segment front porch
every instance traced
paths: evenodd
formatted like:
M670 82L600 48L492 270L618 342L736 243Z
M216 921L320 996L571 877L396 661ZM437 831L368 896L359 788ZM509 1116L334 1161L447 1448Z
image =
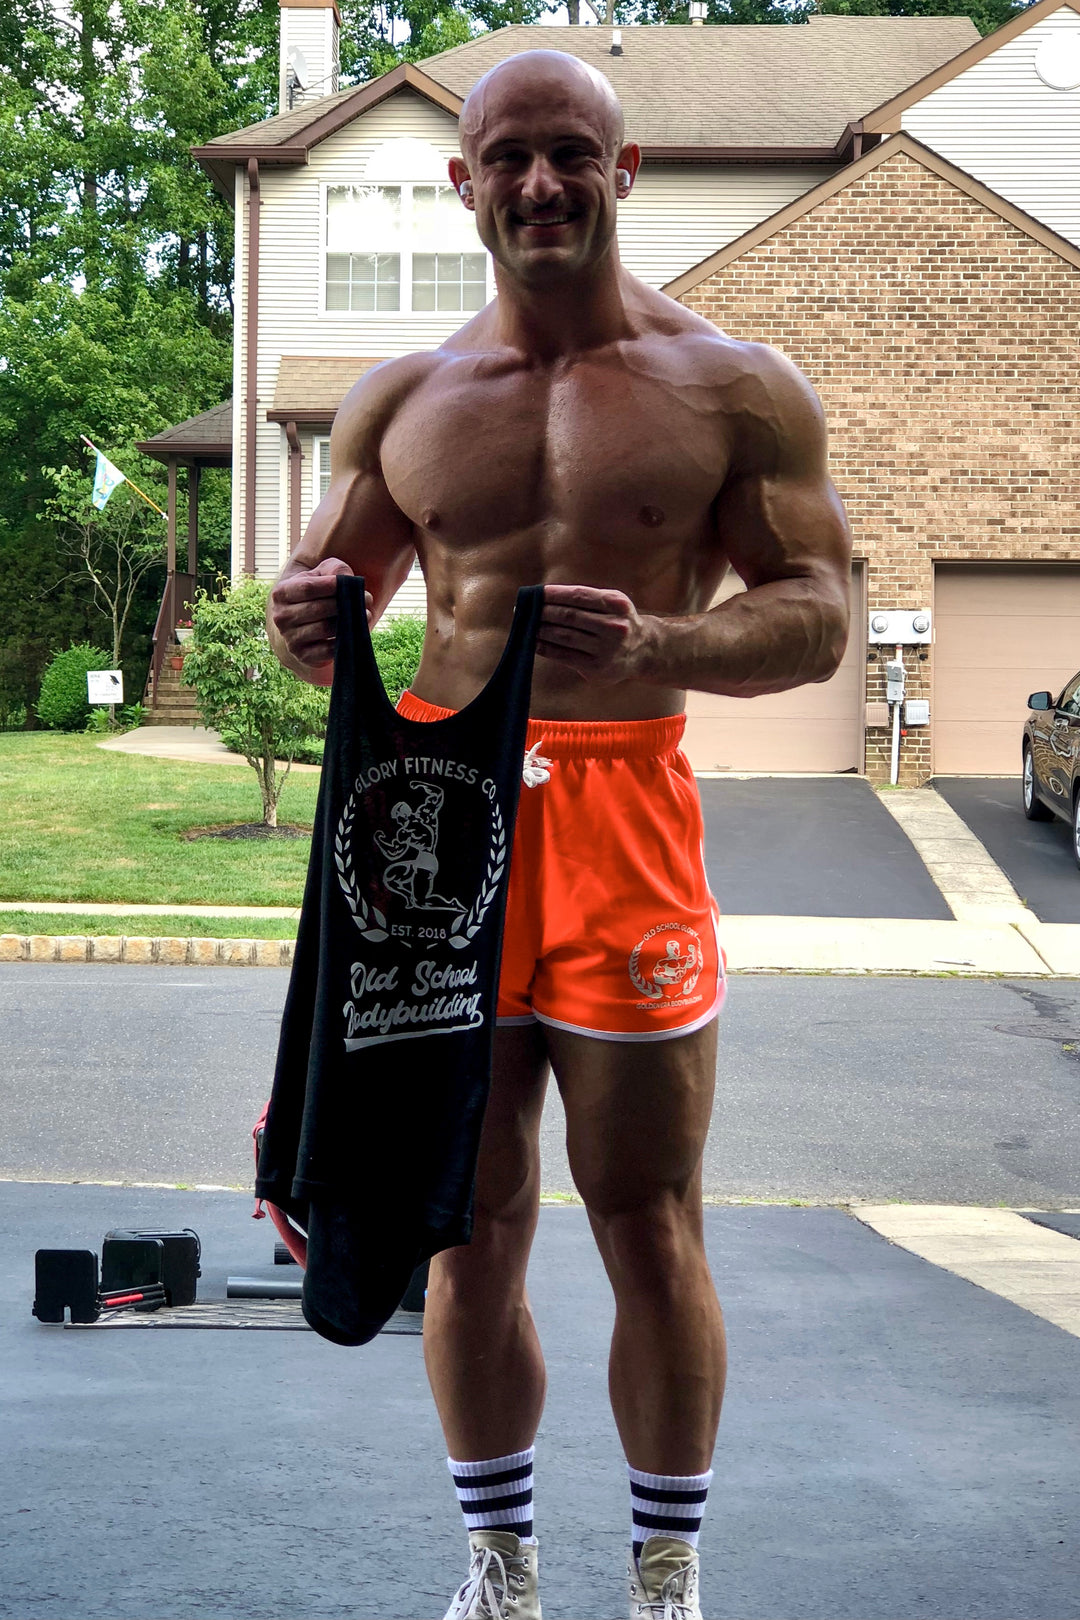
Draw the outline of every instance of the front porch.
M231 399L165 430L136 446L140 451L164 464L168 470L167 537L167 576L153 634L153 645L143 702L149 711L148 723L156 725L190 725L199 722L194 693L180 684L182 641L177 632L190 615L198 581L199 506L200 477L203 467L232 467L233 408ZM179 570L177 552L180 467L186 469L186 568Z

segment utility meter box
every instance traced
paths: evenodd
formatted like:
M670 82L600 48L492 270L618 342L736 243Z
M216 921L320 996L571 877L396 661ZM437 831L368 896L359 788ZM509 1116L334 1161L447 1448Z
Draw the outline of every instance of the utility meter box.
M868 637L870 645L910 645L930 643L932 639L932 622L929 610L922 609L913 611L881 610L870 612Z
M930 708L928 700L906 700L904 707L905 725L910 726L928 725L930 717Z
M900 702L904 699L905 680L903 663L899 661L890 661L885 664L886 680L886 701L891 704Z

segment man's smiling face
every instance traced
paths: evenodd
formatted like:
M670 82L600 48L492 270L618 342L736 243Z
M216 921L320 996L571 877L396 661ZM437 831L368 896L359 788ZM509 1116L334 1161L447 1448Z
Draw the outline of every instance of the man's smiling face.
M487 76L470 96L462 115L462 148L467 162L478 233L500 266L526 285L539 285L574 274L603 258L614 236L616 219L616 168L623 149L621 113L609 87L580 63L555 53L538 52L511 59Z

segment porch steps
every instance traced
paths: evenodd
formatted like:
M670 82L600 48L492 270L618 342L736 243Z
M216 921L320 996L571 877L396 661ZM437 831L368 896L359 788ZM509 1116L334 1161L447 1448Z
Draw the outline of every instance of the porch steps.
M159 674L154 704L146 710L143 724L157 726L193 726L201 723L194 689L181 685L181 671L171 668L169 658L173 652L171 648Z

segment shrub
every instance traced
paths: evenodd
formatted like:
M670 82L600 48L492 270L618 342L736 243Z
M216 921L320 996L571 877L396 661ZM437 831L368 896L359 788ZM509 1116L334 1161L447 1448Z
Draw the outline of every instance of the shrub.
M256 772L262 794L264 824L276 827L278 798L299 744L324 734L329 702L329 691L306 684L280 665L266 635L265 616L270 583L246 577L216 599L199 591L193 615L193 635L184 661L182 683L195 689L203 722L219 731L227 745L243 755ZM285 759L286 770L279 775L275 762Z
M37 704L37 715L42 724L53 729L71 731L83 729L86 725L90 710L87 695L86 675L89 671L109 669L113 667L109 654L87 643L79 643L55 655L44 672Z
M425 632L425 620L415 615L406 615L386 622L373 630L371 638L376 661L390 700L395 704L405 689L411 684L420 662Z

